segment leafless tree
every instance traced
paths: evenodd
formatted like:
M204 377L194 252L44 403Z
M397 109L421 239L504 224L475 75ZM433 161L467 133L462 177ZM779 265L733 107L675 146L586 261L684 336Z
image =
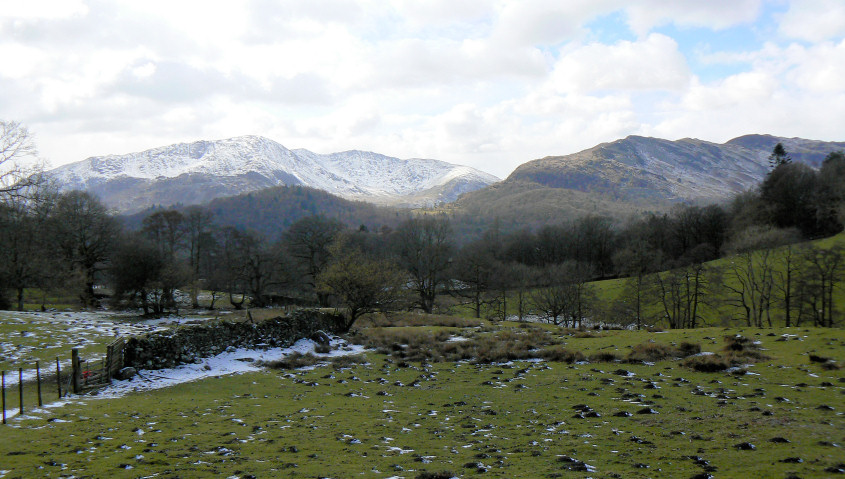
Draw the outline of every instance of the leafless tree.
M447 274L454 250L451 225L447 217L419 216L405 221L397 228L394 238L401 264L410 274L413 288L418 294L420 308L427 313L433 312L436 295L449 279Z
M0 199L8 198L25 194L29 188L43 181L40 166L27 167L21 164L21 161L28 157L36 158L37 150L32 136L27 128L18 122L0 120Z

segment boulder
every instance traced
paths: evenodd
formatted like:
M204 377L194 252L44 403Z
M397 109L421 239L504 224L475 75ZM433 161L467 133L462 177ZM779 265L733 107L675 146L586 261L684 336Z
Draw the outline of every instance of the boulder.
M116 375L116 379L123 380L127 380L133 378L137 374L137 370L133 367L125 367L120 369Z

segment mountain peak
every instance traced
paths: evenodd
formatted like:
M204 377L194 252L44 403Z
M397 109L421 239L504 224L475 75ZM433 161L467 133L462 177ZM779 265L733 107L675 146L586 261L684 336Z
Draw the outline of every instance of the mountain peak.
M317 188L348 199L417 205L454 201L459 193L485 186L499 180L493 176L471 168L433 160L403 160L372 152L356 150L322 155L302 149L290 150L275 141L260 136L247 135L214 141L199 141L169 145L131 154L94 157L54 169L50 173L65 190L76 189L89 190L100 196L106 204L122 211L137 211L153 204L199 204L217 197L238 194L278 185L302 185Z

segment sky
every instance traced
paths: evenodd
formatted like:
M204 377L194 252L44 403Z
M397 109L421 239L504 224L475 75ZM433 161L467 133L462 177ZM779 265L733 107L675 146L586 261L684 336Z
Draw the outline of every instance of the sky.
M845 141L845 1L839 0L261 0L0 0L0 119L22 122L33 135L41 158L52 167L106 154L124 154L176 143L256 134L288 146L321 153L363 149L401 158L431 158L472 166L504 178L521 163L546 156L568 154L631 135L677 139L689 137L720 143L744 134L759 133L833 141Z

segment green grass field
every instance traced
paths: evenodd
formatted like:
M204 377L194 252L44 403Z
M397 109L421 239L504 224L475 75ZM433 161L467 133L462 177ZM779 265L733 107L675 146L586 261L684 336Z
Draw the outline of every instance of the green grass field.
M845 332L839 329L778 328L771 330L708 328L660 333L607 331L585 334L543 325L457 323L440 317L428 328L419 317L401 327L364 326L353 335L361 340L395 334L410 344L416 336L461 337L471 341L492 337L513 342L524 336L591 355L602 351L624 358L641 343L698 343L703 351L721 352L725 336L741 334L759 342L768 358L744 368L746 374L694 372L676 360L662 360L651 364L619 362L572 364L549 361L521 361L487 364L447 360L421 363L404 359L412 346L397 346L391 354L367 353L364 364L289 371L273 370L207 379L156 391L113 399L86 398L18 420L0 431L0 477L16 477L407 477L446 470L457 477L702 477L786 477L791 473L803 478L830 477L843 461L845 377L842 369L825 368L809 359L809 354L844 361ZM444 349L444 342L427 343L423 337L422 348ZM638 414L648 408L657 414Z

